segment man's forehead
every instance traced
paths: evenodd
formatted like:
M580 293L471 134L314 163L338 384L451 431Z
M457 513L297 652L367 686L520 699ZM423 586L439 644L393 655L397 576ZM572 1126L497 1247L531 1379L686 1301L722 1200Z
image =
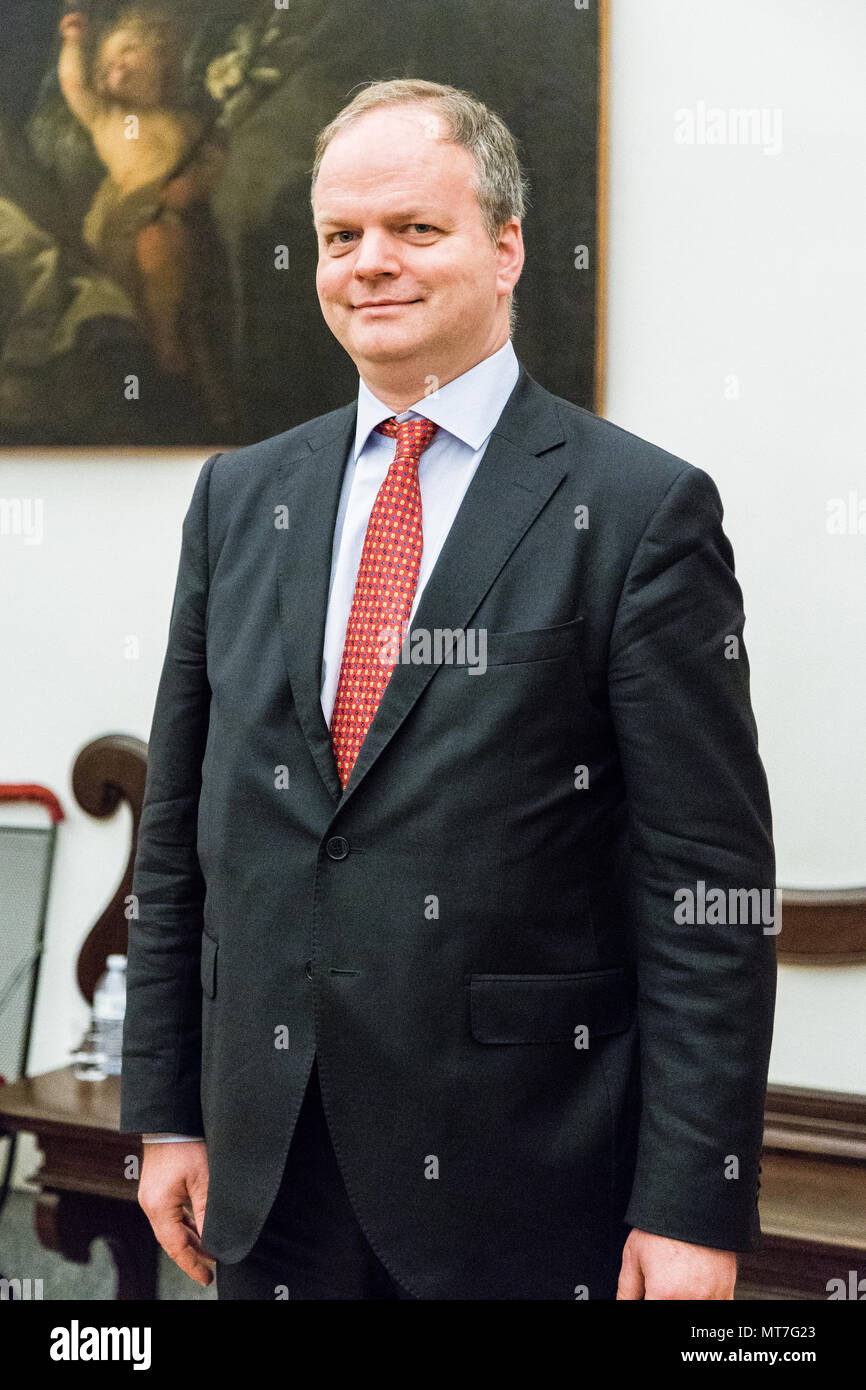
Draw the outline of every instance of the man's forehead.
M464 148L451 142L423 141L415 158L407 162L396 143L383 143L381 138L362 142L344 142L341 150L337 148L338 141L352 133L351 128L335 139L325 152L316 182L314 196L317 220L326 220L330 212L339 209L341 217L350 209L389 216L457 204L466 196L474 197L474 161Z
M336 133L324 152L318 176L324 183L331 177L343 178L356 176L361 179L397 174L409 179L425 170L431 175L474 161L466 149L448 138L441 119L433 113L411 108L378 108L363 115Z
M314 193L314 220L317 227L345 226L348 221L357 224L407 225L412 222L432 222L442 226L455 226L472 218L478 200L470 177L455 176L446 180L395 181L392 187L383 187L381 180L372 180L366 184L342 184L338 181L321 187L317 183Z

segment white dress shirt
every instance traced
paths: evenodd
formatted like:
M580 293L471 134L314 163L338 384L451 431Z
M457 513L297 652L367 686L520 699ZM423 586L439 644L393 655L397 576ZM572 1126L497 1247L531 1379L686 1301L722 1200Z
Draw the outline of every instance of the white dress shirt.
M418 416L431 420L440 427L420 458L418 473L422 505L423 547L416 591L409 617L410 626L427 582L471 480L484 453L490 435L517 380L519 366L510 338L498 351L395 417L400 422ZM393 415L360 378L356 429L353 450L346 466L334 534L328 608L325 631L321 703L326 723L330 726L346 634L363 545L373 504L396 452L396 440L375 431L375 426Z
M399 421L418 416L434 421L440 428L420 458L418 473L422 504L423 548L415 596L408 620L411 625L421 596L500 415L518 379L519 365L510 338L500 349L394 418ZM395 454L397 440L379 433L374 427L394 414L373 393L360 377L354 444L345 468L332 545L332 558L322 666L321 705L326 722L329 726L336 695L345 637L364 540L373 504ZM193 1141L197 1136L155 1134L143 1136L144 1142Z

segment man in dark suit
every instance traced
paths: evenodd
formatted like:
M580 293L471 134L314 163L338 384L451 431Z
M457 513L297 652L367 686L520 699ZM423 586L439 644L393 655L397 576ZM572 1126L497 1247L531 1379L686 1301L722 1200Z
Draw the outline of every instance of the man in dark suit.
M772 818L750 702L742 604L716 486L704 472L548 393L517 362L509 339L510 300L522 266L522 177L509 131L467 95L424 83L384 83L363 90L320 136L313 188L321 311L360 372L358 401L280 436L205 463L186 520L169 640L154 719L135 873L123 1074L123 1128L147 1134L139 1197L165 1250L194 1278L208 1283L215 1259L220 1298L730 1299L738 1251L756 1248L759 1157L775 983Z

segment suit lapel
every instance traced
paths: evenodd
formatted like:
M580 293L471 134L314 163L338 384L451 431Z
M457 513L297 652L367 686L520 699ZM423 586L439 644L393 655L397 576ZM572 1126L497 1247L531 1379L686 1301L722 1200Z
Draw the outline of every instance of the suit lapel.
M289 680L298 718L321 777L336 802L343 792L333 756L330 734L321 706L321 674L334 532L345 465L354 436L357 402L321 420L280 464L275 504L287 508L288 526L276 535L280 543L279 580L280 623Z
M354 437L355 404L326 418L280 469L279 498L288 508L289 526L284 534L280 576L281 622L288 672L299 720L325 784L340 809L353 794L436 672L436 665L396 664L345 789L341 788L320 700L322 655L334 529L345 463ZM411 629L466 629L492 583L565 474L564 463L542 455L565 438L554 400L521 366L519 378L499 418L419 601Z

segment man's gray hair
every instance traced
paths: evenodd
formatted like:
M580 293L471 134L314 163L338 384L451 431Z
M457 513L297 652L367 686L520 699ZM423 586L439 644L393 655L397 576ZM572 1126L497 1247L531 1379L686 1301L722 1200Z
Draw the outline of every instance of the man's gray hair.
M316 182L325 151L335 137L370 111L387 106L415 105L425 108L432 117L429 128L430 135L461 146L469 151L475 162L474 187L483 224L491 240L496 244L501 227L513 217L523 220L528 197L528 185L521 166L515 139L501 118L468 92L446 85L420 79L396 79L369 83L317 135L311 189L311 204L314 198ZM514 327L515 317L512 294L509 298L510 328Z

